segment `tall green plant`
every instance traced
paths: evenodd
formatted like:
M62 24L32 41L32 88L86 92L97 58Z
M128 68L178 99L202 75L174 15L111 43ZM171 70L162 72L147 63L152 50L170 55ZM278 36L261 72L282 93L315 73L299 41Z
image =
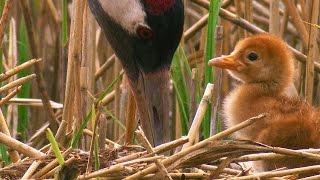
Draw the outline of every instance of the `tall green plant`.
M173 58L173 61L171 67L171 75L173 82L174 87L178 103L180 119L181 119L182 133L185 136L188 132L189 117L190 109L189 111L190 100L190 96L188 90L186 81L185 74L191 77L191 70L188 63L185 53L181 47L179 47L176 52Z
M206 44L205 59L205 85L209 83L213 83L214 81L214 70L213 68L208 66L208 61L214 57L215 55L216 44L215 37L215 31L217 26L221 1L219 0L211 0L210 2L209 13ZM202 125L204 138L208 138L210 135L210 125L211 109L209 108L206 113L204 121Z

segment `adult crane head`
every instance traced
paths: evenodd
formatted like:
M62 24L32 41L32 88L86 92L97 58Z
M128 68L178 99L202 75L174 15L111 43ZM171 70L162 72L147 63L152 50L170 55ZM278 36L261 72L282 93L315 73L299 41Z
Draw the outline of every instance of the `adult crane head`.
M182 0L88 0L90 8L111 45L121 62L127 76L136 101L140 117L140 122L149 140L155 145L157 145L169 140L169 111L168 107L169 103L169 71L172 58L181 38L183 32L184 16L184 10Z

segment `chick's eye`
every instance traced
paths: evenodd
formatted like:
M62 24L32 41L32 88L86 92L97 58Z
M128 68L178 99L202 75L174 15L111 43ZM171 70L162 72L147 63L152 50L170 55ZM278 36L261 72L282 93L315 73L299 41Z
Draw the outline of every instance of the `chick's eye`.
M136 34L137 32L138 37L145 40L148 40L153 38L153 33L152 29L148 28L150 27L142 26L138 26L137 29Z
M254 52L250 52L247 56L246 58L250 61L254 61L258 60L259 56L258 54Z

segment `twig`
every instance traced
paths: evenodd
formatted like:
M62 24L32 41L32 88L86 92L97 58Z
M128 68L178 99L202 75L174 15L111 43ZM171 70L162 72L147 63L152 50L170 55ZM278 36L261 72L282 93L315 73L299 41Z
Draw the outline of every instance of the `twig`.
M9 147L10 148L15 150L22 154L23 154L29 157L38 158L43 157L45 154L23 143L1 132L0 133L0 143L2 143Z
M141 127L139 126L137 131L136 132L138 140L140 141L147 150L148 153L154 153L154 151L151 144L150 143L144 133ZM157 166L161 174L164 178L164 179L168 179L172 180L171 176L169 175L167 170L164 166L160 161L161 160L157 159L156 158L155 163Z
M1 98L0 102L0 106L1 106L9 102L13 97L17 95L20 90L21 90L22 86L19 86L11 92L6 96L3 98Z
M107 174L116 173L128 170L128 168L127 168L122 165L115 165L108 168L105 168L94 172L86 175L82 175L78 177L78 180L84 180L93 178L98 177L102 177L102 176Z
M9 18L10 12L12 8L13 4L14 1L12 0L7 0L4 6L2 14L0 21L0 44L2 44L3 36L4 38L4 33L8 23L9 23Z
M266 114L261 114L261 115L251 118L237 125L217 134L216 135L211 137L185 149L177 153L162 161L165 167L174 163L185 156L186 155L191 152L199 149L206 146L209 142L217 140L225 137L233 133L250 125L260 120L266 116ZM129 180L137 179L143 177L148 174L154 173L157 169L157 165L153 165L149 167L130 176L124 179Z
M26 82L31 80L35 78L36 76L37 75L34 74L24 77L18 79L5 85L5 86L0 87L0 93L6 92L13 88L20 86Z

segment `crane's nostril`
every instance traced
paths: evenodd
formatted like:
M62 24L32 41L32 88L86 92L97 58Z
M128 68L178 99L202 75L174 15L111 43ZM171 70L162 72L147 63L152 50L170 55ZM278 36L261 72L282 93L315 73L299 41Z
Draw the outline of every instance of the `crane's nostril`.
M142 25L138 25L136 32L139 38L146 40L152 39L153 37L153 33L152 29L146 26Z

